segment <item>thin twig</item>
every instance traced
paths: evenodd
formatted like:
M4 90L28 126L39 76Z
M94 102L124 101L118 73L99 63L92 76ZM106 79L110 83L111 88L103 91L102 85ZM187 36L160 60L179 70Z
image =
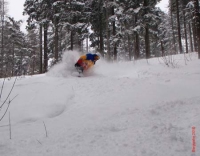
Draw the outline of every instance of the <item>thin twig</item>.
M10 139L12 139L11 136L12 132L11 134L11 123L10 112L9 113L9 125L10 135Z
M10 104L9 102L6 110L0 120L1 121L3 119L7 112L10 105Z
M48 137L46 126L43 120L44 128L45 126L46 137Z
M42 143L37 139L35 139L39 142L38 143L42 145Z
M16 96L12 98L9 102L10 103L19 95L17 94Z
M10 95L13 89L17 79L17 77L16 77L12 87L10 91L2 105L0 106L0 110L6 102Z
M13 99L9 100L7 108L2 117L0 120L1 121L3 119L7 112L11 102L19 95L16 95Z

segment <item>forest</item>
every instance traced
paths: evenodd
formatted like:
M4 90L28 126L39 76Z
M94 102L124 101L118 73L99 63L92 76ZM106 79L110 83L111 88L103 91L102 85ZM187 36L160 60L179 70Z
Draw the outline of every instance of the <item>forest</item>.
M98 53L106 60L111 62L122 61L130 61L142 59L147 59L155 57L162 57L193 52L197 52L200 60L200 25L199 0L169 0L169 8L167 14L155 5L161 0L25 0L23 14L28 16L26 29L27 33L20 30L21 20L17 21L13 17L9 17L6 10L8 3L4 0L0 0L0 14L1 18L0 25L0 77L7 77L19 75L31 75L45 73L55 64L61 60L63 52L68 51L77 51L81 53L85 53L89 52ZM165 63L169 65L170 60Z

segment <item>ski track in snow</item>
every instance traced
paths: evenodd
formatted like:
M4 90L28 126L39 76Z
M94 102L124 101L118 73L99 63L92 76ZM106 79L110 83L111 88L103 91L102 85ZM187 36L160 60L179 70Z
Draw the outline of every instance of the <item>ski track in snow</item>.
M196 139L197 145L200 141L199 137L200 127L199 121L200 117L200 88L200 77L199 60L193 59L187 66L181 64L176 68L169 68L160 63L155 59L149 60L148 66L145 60L141 60L136 62L124 62L111 64L107 63L102 60L98 61L93 70L86 73L85 77L78 78L73 76L74 69L71 65L66 67L67 62L73 64L79 55L75 54L67 54L63 57L63 61L52 69L45 75L29 76L18 80L11 96L18 94L18 96L11 104L10 108L12 123L12 140L9 140L9 134L8 127L2 125L8 124L7 116L0 124L0 156L56 156L54 155L62 156L70 155L81 156L182 156L187 156L192 154L192 127L196 126ZM4 99L12 85L13 79L5 83L4 93L1 98ZM48 136L46 139L43 121L47 125ZM196 156L200 154L200 151L197 146ZM181 54L176 57L181 60Z

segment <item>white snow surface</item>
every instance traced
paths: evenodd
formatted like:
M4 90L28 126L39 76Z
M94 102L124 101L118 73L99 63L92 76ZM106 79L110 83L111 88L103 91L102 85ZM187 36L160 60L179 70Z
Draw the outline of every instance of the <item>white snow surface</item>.
M9 100L18 95L11 103L7 114L0 123L0 156L189 156L193 154L200 155L200 60L197 59L197 54L193 53L186 55L187 59L187 66L185 63L184 55L179 55L173 56L177 64L176 68L168 67L164 64L161 58L156 58L147 60L140 60L133 62L128 62L108 63L102 59L97 62L92 71L85 73L84 77L76 77L74 68L74 64L79 56L77 52L66 52L63 57L63 60L52 68L47 74L18 78L14 88L10 96ZM12 86L15 78L6 79L3 89L2 97L0 103L4 101ZM193 144L192 139L192 127L195 127L195 135L196 150L194 154L192 151ZM10 139L9 122L9 111L11 120L11 133L12 139ZM7 104L0 111L0 117L2 116ZM4 80L0 79L1 86Z

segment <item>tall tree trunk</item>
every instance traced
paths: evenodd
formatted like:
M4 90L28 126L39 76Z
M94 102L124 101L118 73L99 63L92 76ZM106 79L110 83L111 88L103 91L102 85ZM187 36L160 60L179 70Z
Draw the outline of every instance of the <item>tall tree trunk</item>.
M71 44L70 49L72 52L74 48L73 44L74 46L74 38L73 34L74 36L74 31L72 27L70 35L70 42ZM71 0L69 0L70 10L69 8L70 15L71 17L71 13L72 9L71 11L72 5L71 7L72 3L71 5ZM71 18L70 19L70 23L72 23Z
M34 56L33 58L32 71L31 75L34 75L35 69L35 64L36 58ZM37 55L36 54L35 50L33 55Z
M54 62L55 64L58 60L58 39L59 41L58 34L58 25L56 20L55 29L55 41L54 39L55 45L54 43L55 47L55 62Z
M59 50L57 51L62 51L62 46L63 36L62 31L63 27L61 25L60 29L59 33L60 31L59 36Z
M174 24L173 19L172 8L170 12L171 18L171 24L173 37L173 46L172 47L174 51L174 54L177 54L176 45L176 40L174 30Z
M190 45L190 51L193 52L194 51L193 48L192 33L191 30L191 23L189 21L189 31Z
M200 59L200 20L199 5L199 1L197 0L195 0L195 17L196 21L195 19L196 23L197 35L198 51L198 59Z
M106 28L107 36L106 34L107 38L107 53L108 57L107 58L109 62L111 60L110 47L110 37L109 22L109 11L108 4L108 0L106 0Z
M130 43L130 35L128 33L128 46L129 58L130 62L132 58L131 48L129 47L131 46Z
M102 0L99 0L99 51L102 56L104 56L104 52L103 37L103 22L102 19L103 21L102 14L102 7L103 5Z
M193 33L192 37L193 35L193 39L194 51L197 52L198 50L197 37L197 30L195 22L196 24L195 13L196 12L192 11L192 16L191 14L192 18L191 16L192 22L192 35ZM195 1L194 2L195 4Z
M135 34L135 53L134 58L135 60L139 59L140 55L140 44L139 35L136 31Z
M71 44L70 50L73 51L74 38L73 34L74 36L73 30L71 30L71 34L70 38Z
M196 53L198 50L197 37L197 31L195 23L195 19L193 17L192 26L192 31L193 29L192 33L193 31L193 35L194 49ZM194 14L194 16L195 16L195 15Z
M161 47L162 57L166 56L165 55L164 50L163 41L161 41Z
M104 56L104 52L103 39L103 33L102 24L102 20L100 23L100 44L99 48L101 48L99 50L101 55Z
M1 32L1 51L0 66L1 66L0 69L1 69L0 72L0 77L4 77L4 73L3 69L4 63L3 64L4 60L3 62L4 58L4 19L5 13L4 6L5 8L4 4L5 6L4 0L3 0L1 6L2 4L1 8L2 6L1 20L2 25Z
M185 10L183 8L183 15L184 23L184 27L185 41L186 49L186 53L188 53L188 45L187 32L186 21L185 14Z
M42 26L40 23L40 28L39 33L40 43L39 47L40 51L40 64L39 73L42 74L43 72L43 51L42 48L43 50L42 45L42 36L43 38L42 33L43 29L42 31Z
M89 50L88 43L88 37L87 35L86 42L86 52L90 51Z
M47 40L47 34L48 28L47 24L44 24L44 73L47 72L48 64L48 58L47 54L48 52L48 48L47 43L48 45Z
M54 63L55 65L58 61L58 53L59 39L58 31L60 31L58 29L59 25L58 27L59 19L59 18L55 16L53 21L54 23L55 32L54 43L55 52L54 55L55 60ZM56 8L54 8L54 14L57 14L58 12Z
M140 50L139 35L138 32L136 32L134 33L135 41L135 46L134 50L135 48L134 52L135 50L134 55L134 59L137 60L139 58ZM137 13L135 16L135 24L136 24L138 19L137 18Z
M146 55L146 59L149 59L150 57L150 51L149 38L149 30L148 23L145 28L145 45Z
M15 56L15 52L14 48L15 50L14 46L14 42L12 45L12 76L14 76L14 70L15 60L14 62Z
M181 36L181 30L180 25L180 21L179 17L180 19L179 14L179 0L176 0L176 7L177 21L178 34L178 38L179 48L180 53L183 53L182 47Z
M149 59L150 57L150 52L149 37L149 27L148 23L146 23L145 30L145 45L146 55L146 59ZM144 0L145 14L149 13L148 12L147 10L148 4L148 0Z
M117 60L117 46L114 40L114 53L113 51L114 56L114 60ZM115 22L114 20L112 24L113 30L113 36L115 39L116 31L116 27ZM112 15L116 14L114 12L114 7L112 7Z

